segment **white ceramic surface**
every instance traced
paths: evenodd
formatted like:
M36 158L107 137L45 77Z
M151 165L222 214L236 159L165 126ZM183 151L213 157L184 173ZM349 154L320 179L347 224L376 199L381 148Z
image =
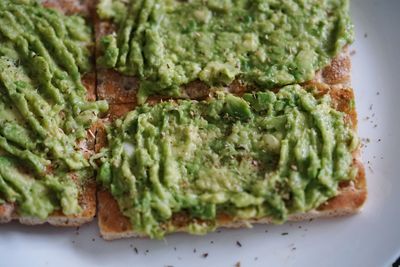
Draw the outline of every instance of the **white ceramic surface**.
M99 236L95 222L78 229L62 229L46 226L29 227L16 224L0 225L0 266L31 266L116 266L234 266L238 263L242 266L389 266L400 254L400 140L400 52L400 0L352 0L352 14L356 29L356 43L350 48L356 52L353 56L353 84L356 94L356 103L359 114L359 133L364 140L363 159L366 165L369 197L362 214L350 217L282 225L283 226L257 226L252 229L232 230L225 230L202 237L179 234L168 236L165 241L158 241L133 239L110 242L103 241Z

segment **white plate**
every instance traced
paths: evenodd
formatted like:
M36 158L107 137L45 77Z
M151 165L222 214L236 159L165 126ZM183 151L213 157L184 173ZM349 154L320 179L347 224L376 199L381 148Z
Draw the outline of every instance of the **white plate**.
M356 29L356 42L351 48L357 52L353 57L353 83L356 93L356 103L359 114L359 132L361 137L369 140L364 149L363 157L367 170L367 178L369 190L369 198L362 213L358 215L350 217L282 225L283 226L257 226L252 229L232 230L225 230L202 237L179 234L168 236L165 241L131 239L109 242L103 241L99 236L95 222L80 229L62 229L46 226L28 227L14 224L0 225L0 266L97 266L111 265L116 267L122 266L234 266L239 262L244 266L389 266L400 254L400 131L400 0L352 0L352 14Z

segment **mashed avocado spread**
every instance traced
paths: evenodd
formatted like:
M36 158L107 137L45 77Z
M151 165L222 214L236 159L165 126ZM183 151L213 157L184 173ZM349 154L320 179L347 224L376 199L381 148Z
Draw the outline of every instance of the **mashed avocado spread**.
M43 8L33 1L0 0L0 203L9 202L17 204L22 215L45 218L55 210L60 210L65 214L75 214L81 211L78 201L80 186L94 173L80 149L81 143L86 137L86 131L97 118L97 113L107 110L107 102L86 102L86 90L81 81L81 74L90 69L90 55L87 47L91 42L91 31L80 16L65 16L55 11Z
M284 1L272 0L192 0L186 1L170 0L166 1L152 0L101 0L97 8L99 16L104 19L111 19L118 27L117 33L104 37L101 42L103 55L98 62L105 67L113 68L125 74L141 77L141 83L138 98L142 104L148 95L155 94L181 95L180 86L194 80L200 80L212 86L228 85L237 77L250 84L270 88L299 83L312 79L316 71L329 63L331 59L341 51L345 45L352 42L353 34L348 12L348 0L288 0Z
M297 85L283 87L277 94L269 91L245 95L241 98L230 94L219 92L216 97L202 102L184 100L160 103L153 106L142 105L108 128L109 147L103 151L102 163L98 175L99 182L106 186L117 200L124 215L128 217L136 231L158 238L173 230L174 226L169 222L173 214L184 213L193 219L188 230L194 233L203 233L215 227L217 214L225 214L238 218L255 218L269 216L279 223L284 221L290 213L310 211L337 194L339 182L354 178L357 171L352 164L352 152L358 147L358 140L350 125L344 118L345 114L332 108L329 95L319 97Z

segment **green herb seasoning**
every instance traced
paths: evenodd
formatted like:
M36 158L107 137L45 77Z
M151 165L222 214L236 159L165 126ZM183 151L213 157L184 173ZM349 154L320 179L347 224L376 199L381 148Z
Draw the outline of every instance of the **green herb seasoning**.
M90 69L90 54L87 47L91 42L91 30L85 23L84 19L78 16L65 16L55 11L43 8L33 1L17 1L1 0L0 5L0 203L9 202L16 202L22 215L38 217L44 219L55 210L60 210L65 214L78 214L81 210L78 201L80 187L94 173L81 151L86 135L86 131L97 118L97 114L107 110L107 102L87 102L86 97L86 90L81 81L81 74Z
M211 86L227 85L237 78L249 83L266 89L304 82L313 78L316 71L324 66L348 44L352 42L353 35L348 13L348 0L289 0L285 1L275 0L193 0L187 1L169 0L165 1L153 0L101 0L97 8L100 18L112 20L117 26L119 32L105 37L101 40L103 55L98 62L105 67L113 68L127 75L134 75L142 78L138 98L142 104L150 94L181 95L180 86L194 80L200 80Z
M358 140L350 125L344 121L345 114L332 108L329 94L319 98L299 86L286 86L277 93L267 91L245 95L241 98L230 94L218 93L215 98L200 102L184 100L160 103L154 106L144 105L131 112L108 128L109 147L103 151L102 164L98 174L98 179L118 201L121 212L130 219L135 231L158 238L175 229L169 222L173 214L183 212L195 220L189 226L189 232L202 233L214 228L217 214L224 213L237 218L256 218L268 216L278 223L285 221L288 215L297 212L306 212L317 207L338 193L338 182L354 178L357 172L352 163L352 153L358 146Z

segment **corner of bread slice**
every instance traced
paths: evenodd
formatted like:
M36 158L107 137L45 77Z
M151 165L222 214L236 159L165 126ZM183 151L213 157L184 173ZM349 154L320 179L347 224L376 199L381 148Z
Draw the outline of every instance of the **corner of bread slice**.
M59 211L53 212L49 217L45 219L41 219L36 217L26 216L20 215L18 211L18 206L14 203L7 203L0 205L0 223L6 223L10 222L14 220L18 221L22 224L29 225L35 225L47 223L51 225L58 226L64 226L68 227L79 226L85 223L92 221L95 215L96 211L96 185L92 178L86 185L84 189L80 194L79 199L79 203L82 208L82 212L78 214L74 215L66 215Z
M88 222L92 221L96 213L96 183L94 177L86 177L84 182L79 186L79 197L78 202L83 211L75 215L66 215L59 211L53 212L47 219L41 219L34 217L20 215L17 204L13 203L0 204L0 223L6 223L14 220L18 221L22 224L29 225L35 225L47 223L56 226L78 226ZM99 124L94 124L91 128L87 130L86 139L78 144L80 149L86 159L88 159L94 152L95 148L96 134L101 130Z
M102 238L106 240L112 240L124 238L135 237L146 237L134 231L128 218L123 215L120 210L117 201L113 197L109 191L103 189L99 189L97 193L98 205L98 224Z
M353 161L358 170L356 178L352 181L344 183L340 185L340 191L339 195L322 204L319 208L314 211L316 217L331 217L347 215L353 214L359 212L362 208L367 198L367 188L365 174L365 170L363 165L356 156Z
M348 182L344 182L339 185L339 191L338 195L330 199L314 210L302 213L296 213L289 216L288 221L302 221L312 219L336 217L350 215L358 213L362 208L367 198L367 187L366 183L365 170L358 156L358 150L353 155L353 164L357 169L357 174L355 179ZM217 223L218 227L229 228L238 228L254 224L265 224L272 223L272 219L268 217L258 218L245 220L237 219L225 214L221 214L218 218Z
M331 87L351 87L351 69L352 65L348 46L346 46L337 56L332 59L329 65L320 70L316 72L316 74L311 82L316 83L320 83L325 84Z
M12 204L8 203L5 203L0 205L0 224L7 223L11 221L12 220L12 216L13 210L14 208Z

